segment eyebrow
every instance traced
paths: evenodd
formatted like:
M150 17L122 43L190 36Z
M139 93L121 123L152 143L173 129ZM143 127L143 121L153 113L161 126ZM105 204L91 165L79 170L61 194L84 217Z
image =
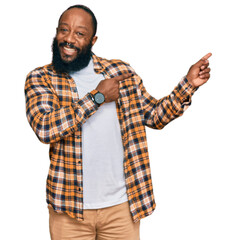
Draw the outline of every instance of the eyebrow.
M88 30L88 28L84 26L77 26L77 28L82 28L86 30L87 32ZM63 22L58 24L60 25L58 26L63 25L67 25L68 27L68 24Z

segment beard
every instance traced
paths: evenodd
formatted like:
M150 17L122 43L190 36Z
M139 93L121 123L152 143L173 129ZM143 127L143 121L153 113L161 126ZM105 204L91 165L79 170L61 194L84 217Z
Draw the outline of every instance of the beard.
M65 42L58 44L58 42L56 38L53 39L52 50L53 55L52 58L52 63L55 70L59 73L67 73L77 71L79 71L84 68L88 66L90 60L92 55L92 50L91 52L92 46L92 41L83 49L78 48L71 44L70 45L69 43L70 47L77 49L77 55L75 59L67 62L62 59L61 56L59 49L59 46L65 46L69 44Z

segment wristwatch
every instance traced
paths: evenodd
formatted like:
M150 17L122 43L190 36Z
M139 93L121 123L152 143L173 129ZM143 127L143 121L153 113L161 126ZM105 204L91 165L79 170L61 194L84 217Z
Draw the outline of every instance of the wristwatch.
M90 94L92 98L93 102L99 106L100 106L105 102L105 98L103 94L97 90L94 90L90 92Z

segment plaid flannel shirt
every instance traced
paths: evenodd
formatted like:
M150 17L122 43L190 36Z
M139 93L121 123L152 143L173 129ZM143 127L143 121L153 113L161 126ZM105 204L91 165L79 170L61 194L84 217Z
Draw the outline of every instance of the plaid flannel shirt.
M99 109L93 101L89 93L82 98L79 98L76 85L73 79L67 74L59 74L53 70L52 63L43 67L37 68L28 74L25 85L26 105L26 110L27 118L30 124L40 141L44 143L50 144L50 167L48 172L46 193L47 197L47 202L58 213L67 213L70 217L75 218L79 221L83 221L83 203L82 132L81 127L89 117L96 113ZM94 67L97 74L103 73L105 78L111 78L119 75L123 73L133 73L133 76L121 82L119 88L120 96L116 103L124 150L124 162L123 162L127 194L130 207L130 211L134 222L136 222L152 213L156 206L154 198L149 161L148 151L145 128L147 126L156 129L161 129L172 120L182 115L184 111L191 103L191 96L195 91L184 77L171 94L159 100L157 100L149 94L144 88L142 80L128 64L119 60L108 60L100 58L93 54Z

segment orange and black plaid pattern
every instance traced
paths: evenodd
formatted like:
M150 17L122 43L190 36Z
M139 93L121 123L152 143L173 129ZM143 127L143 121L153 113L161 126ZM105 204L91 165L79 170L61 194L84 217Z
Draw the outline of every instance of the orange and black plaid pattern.
M25 85L26 105L27 118L32 128L40 140L44 143L50 144L50 166L47 181L47 203L53 207L56 212L64 212L79 221L83 220L83 204L82 131L81 127L87 119L99 110L92 100L90 94L85 95L83 98L79 98L75 82L68 74L59 74L55 72L51 64L36 69L28 74ZM156 129L161 129L172 120L182 115L184 111L191 103L191 97L195 90L191 86L186 79L183 79L172 92L169 96L157 100L148 94L144 87L141 79L128 64L118 60L106 60L93 55L93 59L96 73L103 73L105 78L111 78L127 72L135 74L128 79L120 82L120 96L117 102L117 112L121 130L124 150L124 168L125 178L130 209L134 222L136 222L152 213L156 206L154 198L150 169L145 127L146 126Z

